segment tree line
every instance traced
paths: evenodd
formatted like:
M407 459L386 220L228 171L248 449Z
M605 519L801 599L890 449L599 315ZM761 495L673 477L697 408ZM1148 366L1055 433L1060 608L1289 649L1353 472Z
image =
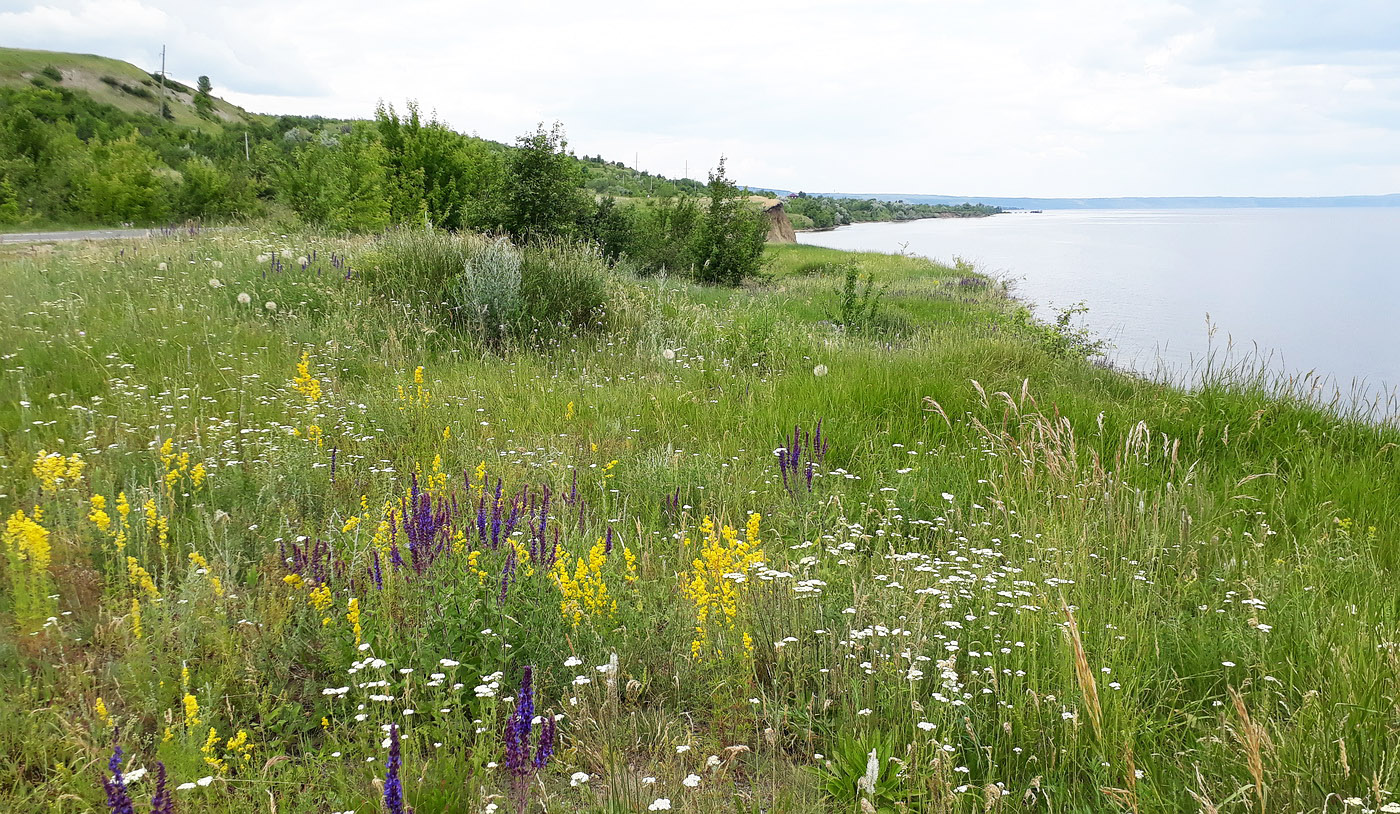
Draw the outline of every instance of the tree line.
M402 224L510 235L520 240L566 238L595 241L610 260L625 258L640 271L684 270L707 282L737 282L757 271L767 222L725 174L723 159L704 183L639 173L598 157L580 159L569 152L561 125L541 126L506 145L462 134L410 103L402 112L381 103L371 121L348 121L306 117L260 117L203 129L183 128L156 116L127 113L65 88L0 88L0 224L34 223L151 224L189 219L228 220L292 215L305 224L335 231L367 233Z

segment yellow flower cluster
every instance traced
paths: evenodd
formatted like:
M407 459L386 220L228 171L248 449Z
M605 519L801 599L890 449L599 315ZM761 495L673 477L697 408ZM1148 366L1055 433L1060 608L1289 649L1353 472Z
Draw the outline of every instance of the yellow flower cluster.
M191 453L187 450L176 451L174 439L167 437L159 451L159 456L164 472L161 479L163 488L167 495L173 494L175 486L182 477L188 476L192 488L198 489L209 476L203 462L198 462L191 466Z
M216 597L223 597L223 588L222 583L219 577L213 575L211 566L205 557L197 551L192 551L188 556L191 563L197 571L207 576Z
M353 597L348 600L348 611L346 615L347 621L351 624L354 636L354 643L357 649L362 642L362 637L363 631L361 623L361 616L358 598Z
M21 628L35 628L51 611L52 580L48 571L52 556L48 530L41 525L42 511L37 505L30 516L17 509L7 519L3 534L6 569L11 585L15 618Z
M133 636L138 640L144 638L144 629L142 621L141 608L140 602L138 598L132 598L130 608L130 616Z
M210 726L205 742L201 749L204 762L221 774L227 773L229 766L228 760L237 760L246 763L250 758L253 747L245 730L239 730L236 735L226 740L223 745L223 756L219 755L219 737L216 727Z
M481 566L480 560L482 551L478 550L473 550L467 556L467 563L469 571L477 577L479 585L484 585L488 575L486 571Z
M293 381L293 388L304 397L308 405L314 405L319 399L321 395L321 384L310 372L310 363L309 352L304 351L297 366L297 374Z
M606 544L601 537L587 554L580 556L571 564L569 554L561 551L550 574L561 594L560 608L564 617L577 627L585 617L592 619L612 620L616 617L617 605L616 600L610 596L603 569L606 559Z
M26 565L29 570L35 573L47 572L51 559L51 549L49 541L49 531L39 523L43 512L36 506L31 517L26 515L23 510L16 510L7 520L4 535L7 554Z
M130 586L137 594L144 594L152 600L158 600L160 595L149 572L141 566L135 557L127 556L128 581Z
M742 540L736 530L726 525L717 531L710 518L706 517L702 524L703 539L699 556L693 560L691 572L685 584L684 594L694 605L696 616L695 638L691 646L692 657L699 660L708 652L718 657L724 656L726 643L731 649L736 642L726 641L735 635L746 654L753 651L752 634L741 625L740 613L749 588L748 571L763 560L764 554L760 547L760 515L752 513Z
M130 529L130 523L129 516L132 510L129 502L124 492L119 492L116 502L116 506L120 520L120 526L113 540L113 545L119 555L124 550Z
M431 494L440 494L445 492L449 477L448 473L442 470L442 458L439 453L434 458L429 472L425 473L420 465L415 464L415 471L418 476L420 488Z
M110 715L103 698L99 697L95 700L94 708L99 720L105 725L111 724Z
M111 518L105 510L106 502L105 496L98 494L94 494L91 499L88 520L98 527L99 531L105 532L109 531L111 524Z
M168 518L160 512L153 498L147 500L143 507L146 519L146 527L149 534L154 534L162 551L166 550L168 546Z
M331 621L330 617L325 615L332 605L333 601L329 586L325 584L321 585L311 590L308 595L308 601L317 612L323 616L322 625L328 625Z
M75 453L65 458L59 453L51 453L42 449L36 457L32 466L32 473L39 480L42 493L55 493L61 488L74 488L80 479L84 466L84 462L80 455Z
M430 391L425 388L424 367L418 366L415 370L412 384L408 386L398 385L397 390L401 411L409 406L426 407L430 401Z
M199 705L196 696L187 692L183 698L183 704L186 729L196 726L200 723L199 712Z

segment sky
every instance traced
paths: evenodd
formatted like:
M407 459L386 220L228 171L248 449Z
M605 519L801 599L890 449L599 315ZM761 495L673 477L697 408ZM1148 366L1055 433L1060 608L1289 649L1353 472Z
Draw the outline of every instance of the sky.
M748 185L807 191L1065 197L1168 195L1331 195L1400 193L1400 0L881 0L572 2L436 0L301 2L297 0L0 0L0 45L96 53L158 70L161 44L166 44L168 74L187 83L208 74L220 96L255 112L369 118L380 99L401 108L410 99L460 131L506 142L544 122L563 121L574 152L619 160L662 175L700 178L725 155L730 176Z

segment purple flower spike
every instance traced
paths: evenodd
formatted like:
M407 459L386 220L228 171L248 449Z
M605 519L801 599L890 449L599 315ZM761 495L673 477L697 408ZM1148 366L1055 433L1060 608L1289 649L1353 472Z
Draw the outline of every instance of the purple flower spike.
M108 763L108 768L113 777L103 779L103 784L106 795L106 802L111 814L134 814L134 804L126 788L125 781L121 772L122 748L115 744L113 754Z
M400 776L402 765L401 748L399 726L393 725L390 731L390 750L386 766L386 775L384 785L384 801L386 810L391 814L412 814L412 809L405 808L402 784Z

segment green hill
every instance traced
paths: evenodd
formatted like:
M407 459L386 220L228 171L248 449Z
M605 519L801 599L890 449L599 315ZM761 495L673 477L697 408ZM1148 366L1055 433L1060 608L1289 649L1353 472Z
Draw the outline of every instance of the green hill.
M128 62L95 55L0 47L0 87L19 87L27 85L58 88L84 92L100 103L111 105L127 113L159 115L162 90L159 75L150 73ZM253 118L253 114L214 96L210 117L201 117L195 105L196 90L167 77L165 83L165 97L174 123L199 128L207 128L214 124L241 122Z

